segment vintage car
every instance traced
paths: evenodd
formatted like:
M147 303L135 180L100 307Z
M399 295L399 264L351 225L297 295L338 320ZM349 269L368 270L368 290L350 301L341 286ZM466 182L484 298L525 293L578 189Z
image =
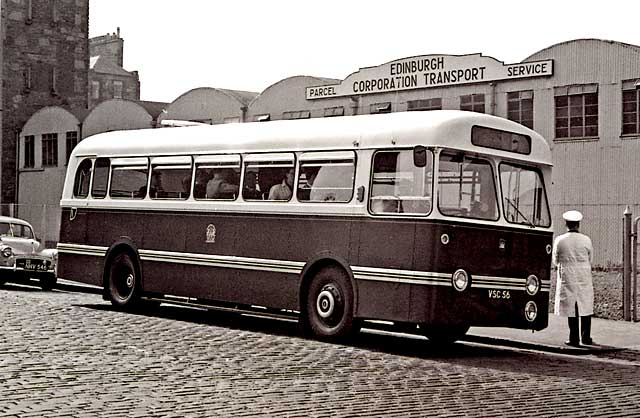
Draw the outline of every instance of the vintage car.
M45 249L43 244L38 240L34 234L32 226L28 222L16 218L0 216L0 286L8 281L28 281L32 279L39 280L40 287L46 290L52 289L56 285L57 249Z

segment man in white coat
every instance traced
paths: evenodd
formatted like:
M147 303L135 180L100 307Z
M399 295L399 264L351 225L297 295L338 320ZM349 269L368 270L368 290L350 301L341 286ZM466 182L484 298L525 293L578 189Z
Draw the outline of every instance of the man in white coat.
M578 211L572 210L564 213L563 217L566 222L567 232L559 236L554 240L552 261L557 268L557 282L554 309L554 314L568 317L569 332L569 339L565 344L572 346L580 346L580 341L586 345L592 345L593 341L591 337L591 317L593 313L593 304L594 296L591 269L592 255L593 251L591 239L586 235L579 232L580 223L583 215Z

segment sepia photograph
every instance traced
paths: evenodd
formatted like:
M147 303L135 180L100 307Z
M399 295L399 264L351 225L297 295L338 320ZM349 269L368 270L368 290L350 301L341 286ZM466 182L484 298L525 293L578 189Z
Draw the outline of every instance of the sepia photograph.
M307 2L287 0L229 2L196 0L0 0L0 417L640 417L640 327L637 278L640 213L640 36L637 7L628 2L561 2L370 0Z

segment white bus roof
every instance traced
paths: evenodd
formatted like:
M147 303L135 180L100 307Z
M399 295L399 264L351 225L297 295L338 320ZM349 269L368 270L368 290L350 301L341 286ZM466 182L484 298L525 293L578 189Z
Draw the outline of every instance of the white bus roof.
M532 130L506 119L479 113L451 110L435 111L403 112L383 114L310 119L213 125L118 131L94 135L82 141L75 147L72 157L110 157L180 155L197 155L217 153L258 153L263 152L362 149L395 147L399 148L420 145L431 147L444 147L473 152L481 152L482 148L473 146L470 140L472 127L476 125L527 135L531 138L531 153L526 155L486 148L484 152L551 166L551 152L544 138Z

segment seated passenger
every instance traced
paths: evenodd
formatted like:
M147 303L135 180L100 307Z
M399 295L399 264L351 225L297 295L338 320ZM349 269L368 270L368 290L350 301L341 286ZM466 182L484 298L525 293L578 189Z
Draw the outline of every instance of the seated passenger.
M282 183L274 185L270 188L268 199L271 200L288 200L291 198L294 179L294 169L290 168L285 174Z
M304 171L306 183L299 186L297 194L298 200L302 201L306 201L310 200L311 192L312 187L316 177L317 177L318 170L309 168L305 168Z
M257 181L257 176L255 172L246 172L244 182L243 195L242 193L243 199L250 200L258 200L262 199L262 193L260 189L259 185Z
M206 192L206 197L214 199L233 199L238 194L239 186L228 181L227 177L224 172L217 170L214 171L213 178L207 183Z

